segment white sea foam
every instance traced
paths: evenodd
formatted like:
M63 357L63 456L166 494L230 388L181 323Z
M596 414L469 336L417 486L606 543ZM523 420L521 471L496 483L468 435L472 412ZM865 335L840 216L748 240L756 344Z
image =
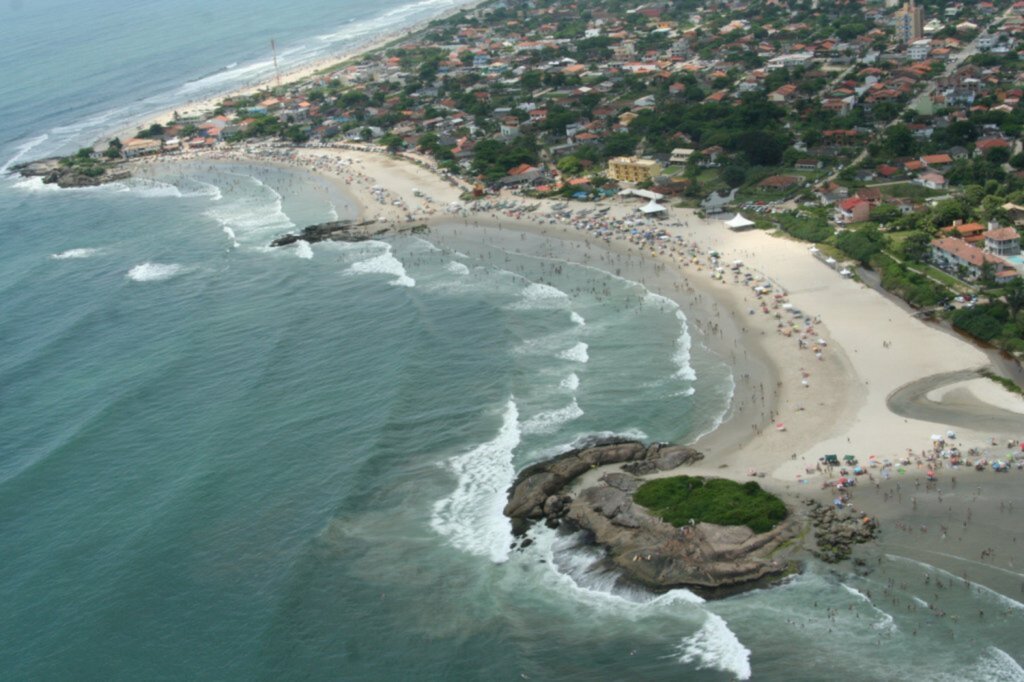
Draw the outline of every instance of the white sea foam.
M467 265L457 261L449 261L444 268L449 272L461 276L468 275L470 271Z
M574 393L578 390L580 383L579 376L575 373L571 373L560 382L560 387L565 390Z
M313 258L314 253L309 242L300 239L296 243L295 253L300 258L309 260Z
M681 332L676 341L676 350L673 356L673 361L677 368L675 376L681 379L693 381L697 378L695 371L691 363L692 338L689 333L686 316L682 311L677 309L675 314L681 325Z
M358 274L386 274L396 277L390 283L395 286L414 287L416 283L414 279L408 276L403 264L394 256L390 245L384 244L386 248L384 252L367 259L352 264L346 272Z
M200 195L209 197L211 201L221 201L223 198L223 194L221 188L214 184L196 180L194 181L204 189L197 192L197 195Z
M645 304L652 305L665 309L673 310L673 309L678 311L679 305L674 300L646 289L643 301Z
M130 192L137 197L152 198L181 198L187 196L198 196L201 194L189 194L183 193L179 187L173 184L145 178L136 178L122 184L122 191Z
M534 282L527 286L523 292L523 298L530 301L555 300L564 300L568 299L568 295L555 287L546 284Z
M878 630L882 630L890 632L894 632L898 630L894 620L893 616L874 605L869 597L855 588L844 583L839 583L846 591L860 600L868 604L872 610L876 612L880 616L879 620L873 623L872 627Z
M522 290L520 300L511 306L514 309L527 310L555 308L564 306L569 299L569 295L555 287L546 284L534 282L530 284Z
M680 644L677 651L680 663L697 663L699 669L712 668L732 674L739 680L749 680L752 673L749 661L751 652L739 640L729 628L725 620L716 614L709 612L703 625L696 633L684 639Z
M710 427L696 436L693 440L695 441L714 431L723 423L730 412L732 403L735 396L736 383L734 375L730 372L728 376L729 382L728 394L725 408L714 420Z
M522 424L522 433L527 435L549 433L554 431L564 424L583 416L584 412L579 406L574 397L569 405L559 409L541 412L535 415Z
M336 221L340 218L336 207L334 203L329 201L330 209L328 215L330 221Z
M56 260L77 259L88 258L99 253L99 249L95 248L74 248L53 254L49 257Z
M575 311L570 311L570 318L573 323L577 325L582 327L586 325L585 319Z
M571 595L585 605L612 613L616 616L636 620L658 612L684 615L698 612L693 608L687 610L686 605L693 607L705 603L702 598L686 589L673 589L660 594L622 584L619 571L606 567L602 551L583 539L583 534L564 535L540 524L530 529L530 536L535 542L525 553L530 566L541 566L551 581L550 587L559 595Z
M17 147L15 154L0 167L0 174L6 173L9 169L27 155L32 149L46 141L49 137L46 133L30 139Z
M222 225L222 229L231 241L234 248L239 248L240 244L237 239L237 237L233 229L226 225Z
M471 554L488 557L497 564L508 559L512 525L503 513L507 491L514 479L513 454L521 439L516 401L511 397L505 405L502 424L496 436L465 454L453 458L447 463L458 479L456 490L451 495L436 502L433 508L431 527L440 534L448 538L452 545Z
M588 346L585 342L579 342L572 347L559 354L560 358L580 363L586 363L589 361Z
M1008 653L994 646L989 646L986 650L986 657L981 660L977 667L977 671L980 675L978 679L1006 682L1019 682L1024 681L1024 668Z
M243 176L247 181L256 187L257 196L241 196L226 202L221 202L205 211L205 215L214 219L223 227L231 227L236 237L236 241L245 241L249 239L261 241L268 240L270 235L276 236L292 228L294 224L283 211L282 195L253 176ZM211 199L216 200L217 195L211 195Z
M145 262L130 269L126 276L133 281L142 282L160 281L169 279L184 272L185 268L178 264L166 264L149 262Z

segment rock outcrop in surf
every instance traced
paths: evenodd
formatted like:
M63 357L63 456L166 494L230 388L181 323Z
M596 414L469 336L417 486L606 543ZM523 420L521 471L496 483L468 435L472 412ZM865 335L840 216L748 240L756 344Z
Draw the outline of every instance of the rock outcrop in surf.
M297 234L289 233L275 239L269 245L273 247L285 246L295 243L301 240L311 244L324 241L358 242L405 234L417 234L427 231L427 226L422 224L393 226L371 221L356 222L345 220L341 220L312 225L307 227Z
M657 444L646 445L636 441L615 439L596 441L522 470L511 489L504 513L512 519L514 532L523 535L533 522L544 521L553 527L564 523L590 532L595 543L605 548L608 560L628 577L650 587L664 589L676 587L700 588L711 593L790 573L796 566L793 556L801 544L794 541L804 525L804 519L793 514L766 533L756 533L745 526L722 526L697 522L678 529L634 502L633 495L643 482L638 476L672 469L702 460L702 453L684 446ZM621 471L605 473L595 484L570 493L571 483L594 467L622 463Z

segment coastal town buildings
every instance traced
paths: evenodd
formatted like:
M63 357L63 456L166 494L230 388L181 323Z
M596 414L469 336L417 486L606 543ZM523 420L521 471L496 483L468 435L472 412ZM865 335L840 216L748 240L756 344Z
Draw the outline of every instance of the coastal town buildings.
M900 41L906 44L919 40L923 37L924 21L923 8L915 5L914 0L910 0L896 14L896 30Z
M642 159L635 157L616 157L608 161L608 176L613 179L621 181L638 183L652 180L662 171L659 162L649 159Z

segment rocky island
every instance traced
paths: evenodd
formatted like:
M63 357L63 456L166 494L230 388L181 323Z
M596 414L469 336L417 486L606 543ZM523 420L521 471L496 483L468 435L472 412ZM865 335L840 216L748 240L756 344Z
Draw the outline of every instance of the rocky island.
M587 531L607 553L607 559L629 578L657 590L678 587L695 588L712 597L799 571L805 531L812 523L819 532L814 538L831 549L814 553L821 558L845 558L849 552L832 552L833 536L840 536L848 545L874 536L858 518L848 524L831 512L828 523L822 521L821 510L790 509L753 481L741 484L723 479L705 479L697 477L655 478L646 483L642 476L671 470L703 460L703 454L685 446L645 443L621 439L598 440L522 470L511 488L504 513L511 519L516 535L524 535L532 523L543 521L554 527L562 524ZM606 471L594 485L580 483L579 478L592 468L621 463L620 471ZM694 506L672 506L690 494L705 497ZM702 506L708 512L699 518L690 518L688 510Z
M131 177L131 172L120 166L119 162L99 161L83 155L69 157L49 158L13 166L10 170L24 177L41 177L44 184L55 184L62 188L89 187L124 180Z

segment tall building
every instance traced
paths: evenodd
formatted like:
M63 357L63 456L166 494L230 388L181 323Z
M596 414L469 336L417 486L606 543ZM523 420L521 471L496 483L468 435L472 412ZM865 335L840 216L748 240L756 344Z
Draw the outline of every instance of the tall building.
M923 37L923 8L915 6L914 0L911 0L902 7L896 14L896 33L901 42L908 44L920 39Z
M653 180L661 171L661 166L656 161L634 157L616 157L608 161L607 176L618 181L639 182Z

